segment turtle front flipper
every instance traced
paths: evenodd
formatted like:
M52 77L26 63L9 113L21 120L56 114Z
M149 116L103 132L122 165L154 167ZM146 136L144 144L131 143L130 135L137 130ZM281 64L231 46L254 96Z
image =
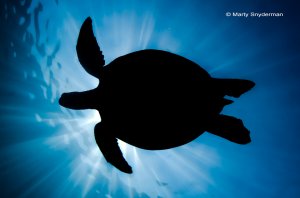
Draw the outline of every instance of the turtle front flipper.
M93 32L92 25L92 20L89 16L84 22L82 26L81 27L76 47L77 54L79 61L83 67L86 71L87 72L97 78L101 78L103 66L105 65L105 61L99 46Z
M132 168L128 164L124 158L122 153L118 145L118 144L117 140L105 126L104 124L100 123L98 123L95 127L95 138L99 148L101 151L107 162L108 162L114 166L121 171L130 174L132 173Z

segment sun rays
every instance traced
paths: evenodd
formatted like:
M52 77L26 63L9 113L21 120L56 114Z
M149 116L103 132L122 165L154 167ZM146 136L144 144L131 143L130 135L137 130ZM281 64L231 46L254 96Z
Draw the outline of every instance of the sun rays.
M191 144L173 149L160 151L148 151L137 148L120 141L118 142L124 155L135 171L133 175L125 175L107 163L98 148L94 139L94 125L101 121L101 116L96 110L72 111L59 106L57 101L60 95L64 92L89 90L97 86L98 80L87 74L83 69L77 59L75 47L80 26L87 13L92 13L94 22L94 31L107 63L119 56L138 50L149 48L157 48L175 52L180 50L180 43L175 37L171 29L157 26L159 22L155 12L150 11L143 7L145 12L133 10L123 11L113 10L103 14L95 12L87 4L82 7L87 10L86 14L83 10L78 17L71 12L62 12L64 7L72 6L62 2L60 6L47 4L47 8L59 12L62 19L56 24L50 16L49 10L36 12L36 19L32 21L27 31L34 37L29 53L35 65L30 68L25 68L22 75L26 81L33 87L28 94L27 90L18 89L18 91L24 93L37 108L33 110L26 106L18 107L5 107L33 113L31 117L25 116L14 117L14 119L26 119L36 123L43 129L47 130L47 135L43 135L39 140L22 143L30 148L34 145L44 149L40 152L56 154L60 153L60 161L51 157L51 171L46 174L26 191L28 195L36 190L44 182L59 172L64 177L65 181L60 181L60 190L55 194L72 196L72 190L79 189L80 197L92 196L96 194L100 196L113 197L118 196L120 192L127 197L147 196L154 197L170 197L190 186L196 191L205 193L206 185L213 182L209 174L209 170L218 163L217 153L211 148L196 141ZM30 167L33 163L43 163L39 154L33 162L28 162ZM38 2L34 2L31 7L32 12L38 6ZM42 174L38 172L34 174Z

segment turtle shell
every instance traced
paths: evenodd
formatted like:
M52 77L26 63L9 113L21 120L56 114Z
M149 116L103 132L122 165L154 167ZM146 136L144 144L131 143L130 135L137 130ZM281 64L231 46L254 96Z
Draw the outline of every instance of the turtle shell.
M181 56L161 50L142 50L119 57L103 68L103 76L98 87L100 94L99 112L102 120L112 131L116 137L128 143L141 148L152 149L165 149L170 148L184 144L194 139L204 132L206 124L212 116L219 114L224 105L222 101L224 95L215 87L213 78L202 68L197 64Z

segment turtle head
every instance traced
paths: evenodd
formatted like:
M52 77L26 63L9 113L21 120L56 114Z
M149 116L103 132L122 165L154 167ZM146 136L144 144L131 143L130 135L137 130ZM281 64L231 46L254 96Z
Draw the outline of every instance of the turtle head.
M59 104L64 107L66 108L75 109L79 109L77 108L78 100L75 98L79 98L76 96L78 96L78 92L73 92L69 93L63 93L60 98L59 100Z
M59 104L64 107L76 110L89 109L96 109L95 106L97 105L95 105L97 101L95 99L95 90L88 90L90 91L81 92L77 92L63 93L60 98L59 100Z

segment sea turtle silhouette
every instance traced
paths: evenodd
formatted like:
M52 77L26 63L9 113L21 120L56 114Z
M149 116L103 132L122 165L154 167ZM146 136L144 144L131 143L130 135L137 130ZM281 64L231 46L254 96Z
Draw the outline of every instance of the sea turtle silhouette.
M120 170L126 173L132 173L132 169L125 160L116 140L119 139L129 144L143 149L154 150L167 149L183 145L193 140L206 131L239 144L246 144L251 141L249 132L244 126L242 120L229 116L220 114L224 106L232 103L232 101L223 97L226 96L238 97L249 90L255 85L252 81L239 79L220 79L211 77L206 71L197 64L181 56L165 51L148 49L134 52L117 58L105 66L104 58L92 30L92 21L89 16L84 22L80 30L76 48L80 63L87 72L100 80L98 87L92 90L80 92L63 93L59 101L60 105L74 110L87 109L97 109L101 116L101 122L96 125L94 130L96 142L107 161Z

